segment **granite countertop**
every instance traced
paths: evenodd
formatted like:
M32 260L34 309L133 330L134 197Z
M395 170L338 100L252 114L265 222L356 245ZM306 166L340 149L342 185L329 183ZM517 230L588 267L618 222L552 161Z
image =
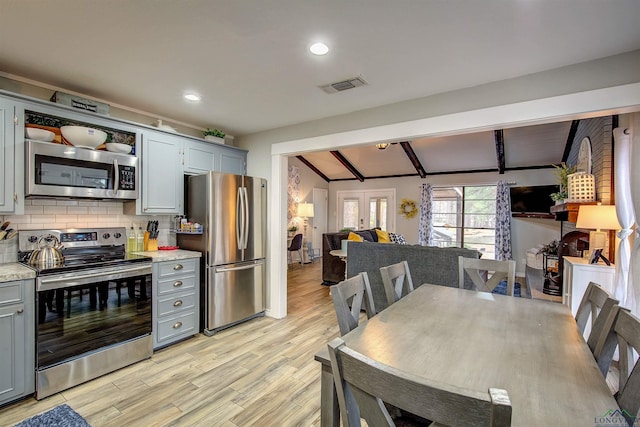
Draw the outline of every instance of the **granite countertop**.
M5 282L17 280L32 279L36 277L36 272L33 270L19 263L7 263L3 264L0 264L0 282Z
M200 252L178 249L174 250L167 250L149 251L133 252L136 254L148 256L153 258L153 262L158 262L176 260L194 258L199 258L203 255Z

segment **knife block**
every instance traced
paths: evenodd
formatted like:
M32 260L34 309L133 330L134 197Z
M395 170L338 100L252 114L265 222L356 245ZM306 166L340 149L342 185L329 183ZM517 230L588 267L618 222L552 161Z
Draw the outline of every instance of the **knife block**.
M146 251L158 251L158 240L156 239L149 239L147 242L147 246Z

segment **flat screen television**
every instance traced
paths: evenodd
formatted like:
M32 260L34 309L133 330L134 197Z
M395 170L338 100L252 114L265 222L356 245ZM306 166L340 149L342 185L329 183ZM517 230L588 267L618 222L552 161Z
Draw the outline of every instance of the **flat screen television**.
M519 186L510 188L511 210L513 214L521 213L524 214L550 214L550 208L554 205L554 201L550 198L550 194L558 191L558 185L543 185L541 186Z

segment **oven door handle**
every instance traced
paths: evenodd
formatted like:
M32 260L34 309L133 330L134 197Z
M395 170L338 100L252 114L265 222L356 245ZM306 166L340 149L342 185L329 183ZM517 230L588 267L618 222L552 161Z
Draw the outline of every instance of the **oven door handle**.
M75 274L71 276L58 276L42 277L38 278L38 283L37 290L41 291L58 289L81 285L93 282L99 282L130 278L139 275L151 274L152 270L150 265L146 264L147 265L104 272L95 271L87 274Z

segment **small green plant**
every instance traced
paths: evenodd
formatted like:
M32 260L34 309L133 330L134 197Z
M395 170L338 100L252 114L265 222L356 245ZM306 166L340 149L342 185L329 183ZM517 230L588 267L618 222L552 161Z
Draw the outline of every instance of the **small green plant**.
M559 186L559 191L555 193L550 194L551 199L555 201L561 201L568 198L568 176L576 172L577 168L575 165L569 166L564 162L562 162L561 165L553 165L555 169L554 174L556 176L556 180Z
M203 133L204 136L212 136L222 138L224 138L226 134L223 132L217 129L213 129L207 128Z
M287 230L289 232L293 233L297 231L298 229L297 225L293 224L295 225L291 225Z

